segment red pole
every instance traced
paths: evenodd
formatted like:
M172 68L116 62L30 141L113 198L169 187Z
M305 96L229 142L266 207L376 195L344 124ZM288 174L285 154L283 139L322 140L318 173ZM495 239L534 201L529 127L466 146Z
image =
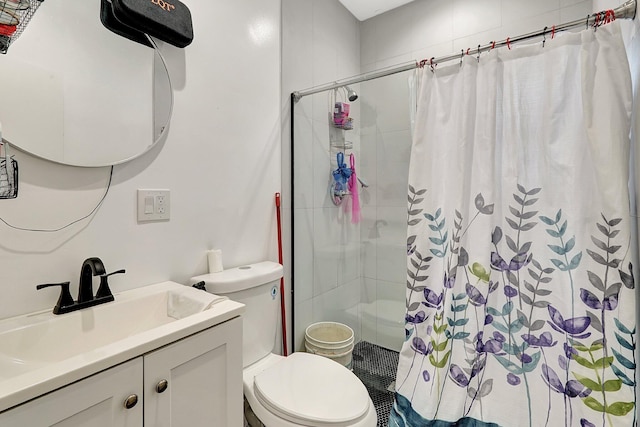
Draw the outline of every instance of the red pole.
M280 291L281 313L282 342L283 352L284 356L288 356L288 352L286 334L286 324L285 307L284 277L281 277L280 282ZM275 199L277 218L277 227L278 247L279 263L283 265L282 242L282 236L281 213L280 209L281 203L281 197L280 193L275 193Z

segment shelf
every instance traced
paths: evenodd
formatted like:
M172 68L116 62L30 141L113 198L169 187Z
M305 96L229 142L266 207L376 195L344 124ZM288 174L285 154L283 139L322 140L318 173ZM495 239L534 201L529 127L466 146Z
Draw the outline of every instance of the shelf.
M0 23L2 27L0 31L0 53L5 54L12 43L18 39L41 4L43 0L0 0Z

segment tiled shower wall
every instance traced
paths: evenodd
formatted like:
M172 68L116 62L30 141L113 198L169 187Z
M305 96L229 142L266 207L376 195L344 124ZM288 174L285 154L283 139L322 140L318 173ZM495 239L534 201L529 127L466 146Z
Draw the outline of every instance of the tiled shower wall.
M363 125L361 139L360 173L370 186L363 191L363 221L361 226L362 285L360 311L362 319L362 339L393 350L399 350L404 338L404 293L406 278L406 252L407 182L411 142L410 119L410 94L408 79L414 72L405 72L362 84L362 117Z
M295 350L303 350L304 329L311 323L328 320L346 323L354 329L357 340L360 336L360 320L351 308L357 307L360 297L359 225L351 225L349 216L340 208L336 208L329 198L330 171L335 167L335 151L330 150L328 113L332 111L327 92L305 97L295 105L295 171L293 177L295 188L292 196L295 225L294 236L294 298L292 302L295 313ZM360 70L360 45L358 21L336 0L283 0L283 69L283 135L289 136L289 93L300 90L359 74ZM347 131L347 136L357 151L359 144L359 130ZM359 123L359 105L352 102L351 115ZM288 166L290 141L284 141L285 160L283 164ZM283 190L286 190L290 177L283 173Z

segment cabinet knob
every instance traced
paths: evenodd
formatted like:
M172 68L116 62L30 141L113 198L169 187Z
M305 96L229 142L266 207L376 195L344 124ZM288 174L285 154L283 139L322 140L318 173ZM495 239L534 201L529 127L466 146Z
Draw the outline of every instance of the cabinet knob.
M136 394L132 394L125 399L124 403L124 407L127 409L131 409L136 406L136 405L138 402L138 397Z
M159 393L163 393L168 387L168 382L166 379L162 379L164 380L159 381L156 386L156 391Z

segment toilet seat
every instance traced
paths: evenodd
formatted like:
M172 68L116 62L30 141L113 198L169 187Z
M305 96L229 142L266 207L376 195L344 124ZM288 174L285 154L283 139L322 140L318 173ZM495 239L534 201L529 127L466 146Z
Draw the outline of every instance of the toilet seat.
M365 416L370 410L370 399L365 387L353 373L337 363L329 359L305 353L294 353L256 375L253 384L253 389L259 402L275 415L294 423L314 427L337 426L347 425Z

